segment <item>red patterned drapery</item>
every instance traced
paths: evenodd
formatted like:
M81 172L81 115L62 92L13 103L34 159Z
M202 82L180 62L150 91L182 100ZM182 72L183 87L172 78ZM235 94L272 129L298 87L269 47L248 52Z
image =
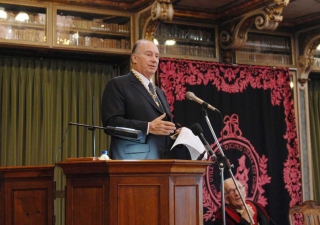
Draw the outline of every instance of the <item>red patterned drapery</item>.
M288 208L301 202L301 178L299 152L292 92L290 86L290 75L288 69L257 66L237 65L237 66L222 64L214 62L203 62L165 58L161 58L159 64L158 83L166 95L176 122L188 127L195 123L201 123L205 135L215 152L219 156L219 150L208 128L200 105L192 101L186 100L186 92L190 91L200 98L219 109L221 118L217 112L207 112L225 155L234 166L232 171L236 178L247 186L247 195L249 199L257 201L264 205L273 219L278 224L288 224ZM209 168L204 176L203 185L204 224L211 224L214 219L215 212L220 206L220 172L217 164Z

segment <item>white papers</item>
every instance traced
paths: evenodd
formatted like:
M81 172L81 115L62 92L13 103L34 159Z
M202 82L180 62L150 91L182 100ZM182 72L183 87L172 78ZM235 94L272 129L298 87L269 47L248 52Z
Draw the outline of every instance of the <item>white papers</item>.
M183 127L180 133L176 139L171 149L176 146L176 145L181 144L185 145L189 150L191 157L192 161L193 160L197 159L199 155L205 151L205 148L198 136L195 136L189 128ZM207 153L206 153L204 158L207 158Z

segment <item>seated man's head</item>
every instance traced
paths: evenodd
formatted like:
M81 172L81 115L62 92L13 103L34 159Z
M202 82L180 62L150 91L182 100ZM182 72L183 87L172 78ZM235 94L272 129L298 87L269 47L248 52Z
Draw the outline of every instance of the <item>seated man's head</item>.
M236 209L244 209L244 206L239 193L238 192L236 187L232 179L233 178L229 178L224 181L225 199L226 203L230 206ZM246 195L245 186L243 186L237 179L236 182L242 195L245 201Z

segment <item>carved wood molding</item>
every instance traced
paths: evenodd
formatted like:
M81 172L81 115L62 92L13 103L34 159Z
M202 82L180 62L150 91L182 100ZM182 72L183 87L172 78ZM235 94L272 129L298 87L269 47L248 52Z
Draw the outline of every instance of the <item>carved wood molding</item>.
M308 80L309 75L313 68L315 59L314 58L314 54L317 47L320 43L320 28L315 29L317 30L311 30L307 32L302 33L298 38L298 43L300 43L299 49L299 53L300 52L304 53L301 55L299 55L297 63L298 71L298 79L299 83L303 86Z
M143 30L142 35L143 39L152 40L153 40L154 36L154 32L155 33L158 26L161 21L171 21L173 18L174 12L172 4L169 0L158 0L154 2L154 3L151 7L151 15L146 19L146 23L143 26Z
M62 4L66 4L80 6L86 6L98 7L102 9L118 10L121 11L137 12L148 7L152 4L153 0L142 0L128 1L108 0L30 0L28 1L37 2L49 2Z
M158 0L152 5L151 12L151 16L153 20L159 20L157 19L164 21L171 21L173 17L174 13L173 7L171 2L169 1L171 0Z
M147 20L143 30L142 36L144 40L145 39L148 40L153 41L154 37L154 33L155 33L158 26L160 22L159 20L153 20L150 16Z
M258 30L263 30L274 31L278 26L279 22L281 22L283 18L281 15L284 6L288 5L290 0L274 0L274 3L270 4L265 7L252 11L239 18L230 21L222 24L220 30L221 30L220 34L219 45L223 51L230 50L236 50L240 49L245 46L248 36L248 32L251 26L255 25ZM224 61L230 61L230 59L224 59Z

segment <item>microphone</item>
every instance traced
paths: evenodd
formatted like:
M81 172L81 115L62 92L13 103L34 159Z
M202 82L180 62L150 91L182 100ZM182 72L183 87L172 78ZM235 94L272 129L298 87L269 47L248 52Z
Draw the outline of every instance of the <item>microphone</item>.
M196 160L203 160L204 156L206 152L207 151L203 151L197 158Z
M69 125L83 126L88 128L89 130L100 129L104 129L107 134L116 136L122 138L130 140L137 141L141 139L142 137L142 131L129 128L121 127L114 127L110 126L104 127L94 126L83 124L69 122Z
M108 134L118 136L129 138L136 139L138 140L142 138L142 132L141 130L137 130L129 128L122 127L118 127L106 126L108 127L104 127L104 129Z
M215 154L211 148L209 144L204 137L203 132L203 130L201 126L199 126L201 125L197 123L193 125L190 128L194 135L198 136L200 139L205 148L205 150L209 153L211 157L216 159L216 155Z
M186 97L188 100L192 100L200 104L205 107L214 111L220 111L214 107L201 99L195 96L196 95L192 92L188 92L186 93Z

